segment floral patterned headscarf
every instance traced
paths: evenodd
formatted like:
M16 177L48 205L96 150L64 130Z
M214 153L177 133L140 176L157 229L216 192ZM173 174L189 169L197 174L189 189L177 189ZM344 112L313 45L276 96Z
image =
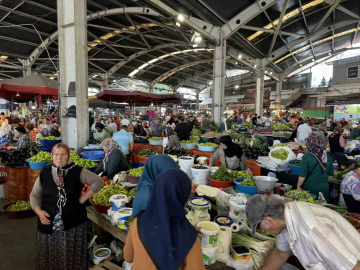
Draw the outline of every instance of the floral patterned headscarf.
M334 137L335 135L342 134L342 129L338 126L336 126L333 131L333 132L330 136L330 137Z
M308 152L308 153L315 157L316 159L320 164L323 173L325 171L327 164L327 152L326 150L327 140L324 135L324 134L320 132L316 134L312 133L306 140L306 144Z
M107 149L108 151L103 160L103 167L105 172L106 170L106 163L108 160L111 153L114 149L118 149L124 154L122 149L120 145L114 140L110 138L109 138L102 140L101 146L103 149Z

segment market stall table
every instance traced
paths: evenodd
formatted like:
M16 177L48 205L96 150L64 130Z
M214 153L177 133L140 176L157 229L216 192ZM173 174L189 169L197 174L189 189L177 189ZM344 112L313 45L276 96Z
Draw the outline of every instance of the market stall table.
M115 238L116 238L125 243L126 241L127 235L127 231L125 230L121 230L121 229L117 227L112 225L109 220L106 219L104 215L99 213L95 210L93 206L89 206L88 208L87 206L87 216L93 223L93 231L99 233L99 227L111 234ZM206 268L206 269L213 270L233 270L233 268L227 266L223 263L221 262L217 262L207 267Z

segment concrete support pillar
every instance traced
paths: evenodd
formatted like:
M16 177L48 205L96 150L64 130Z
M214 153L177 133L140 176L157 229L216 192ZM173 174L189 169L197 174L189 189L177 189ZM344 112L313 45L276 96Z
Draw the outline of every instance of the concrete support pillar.
M325 107L326 105L326 97L317 97L316 100L316 107Z
M263 112L263 104L264 86L264 70L260 70L262 71L256 73L256 86L255 105L255 113L259 115L257 116L262 116Z
M57 0L58 19L60 74L60 95L61 111L62 141L78 151L85 146L89 136L89 132L88 101L87 97L88 87L88 64L87 41L87 4L86 0ZM76 105L76 118L68 118L64 117L66 111L71 105ZM75 96L73 95L75 87Z
M104 81L101 87L101 92L105 91L103 90L108 90L109 84L109 75L107 73L103 73L102 75L101 73L101 77L102 77Z
M281 73L279 76L279 82L276 83L276 91L275 102L276 116L280 117L281 105L281 100L282 84L284 76Z
M173 104L173 115L176 115L177 113L177 105L175 104Z
M28 60L23 60L22 62L24 70L23 68L23 75L24 77L29 76L33 73L31 71L30 60L26 59Z
M213 101L212 117L216 124L220 125L223 114L224 106L225 78L226 51L226 41L222 41L219 46L215 47L214 52L214 64L213 68L214 80L212 86L212 103Z

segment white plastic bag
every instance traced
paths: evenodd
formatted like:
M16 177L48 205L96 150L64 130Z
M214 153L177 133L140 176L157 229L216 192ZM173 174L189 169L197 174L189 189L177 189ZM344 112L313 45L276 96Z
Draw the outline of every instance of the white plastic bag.
M294 153L289 147L285 146L281 146L272 149L269 154L269 160L278 165L284 165L288 163L290 161L296 159L296 155ZM282 160L275 158L271 155L274 151L275 152L280 150L285 150L289 153L287 158L286 160Z
M280 144L280 140L274 140L273 142L273 146L277 146L275 145Z

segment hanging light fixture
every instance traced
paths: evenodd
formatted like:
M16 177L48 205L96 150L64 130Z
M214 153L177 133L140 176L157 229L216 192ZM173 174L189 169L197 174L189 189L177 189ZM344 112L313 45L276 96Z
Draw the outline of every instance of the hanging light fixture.
M16 95L18 97L21 95L17 92Z

